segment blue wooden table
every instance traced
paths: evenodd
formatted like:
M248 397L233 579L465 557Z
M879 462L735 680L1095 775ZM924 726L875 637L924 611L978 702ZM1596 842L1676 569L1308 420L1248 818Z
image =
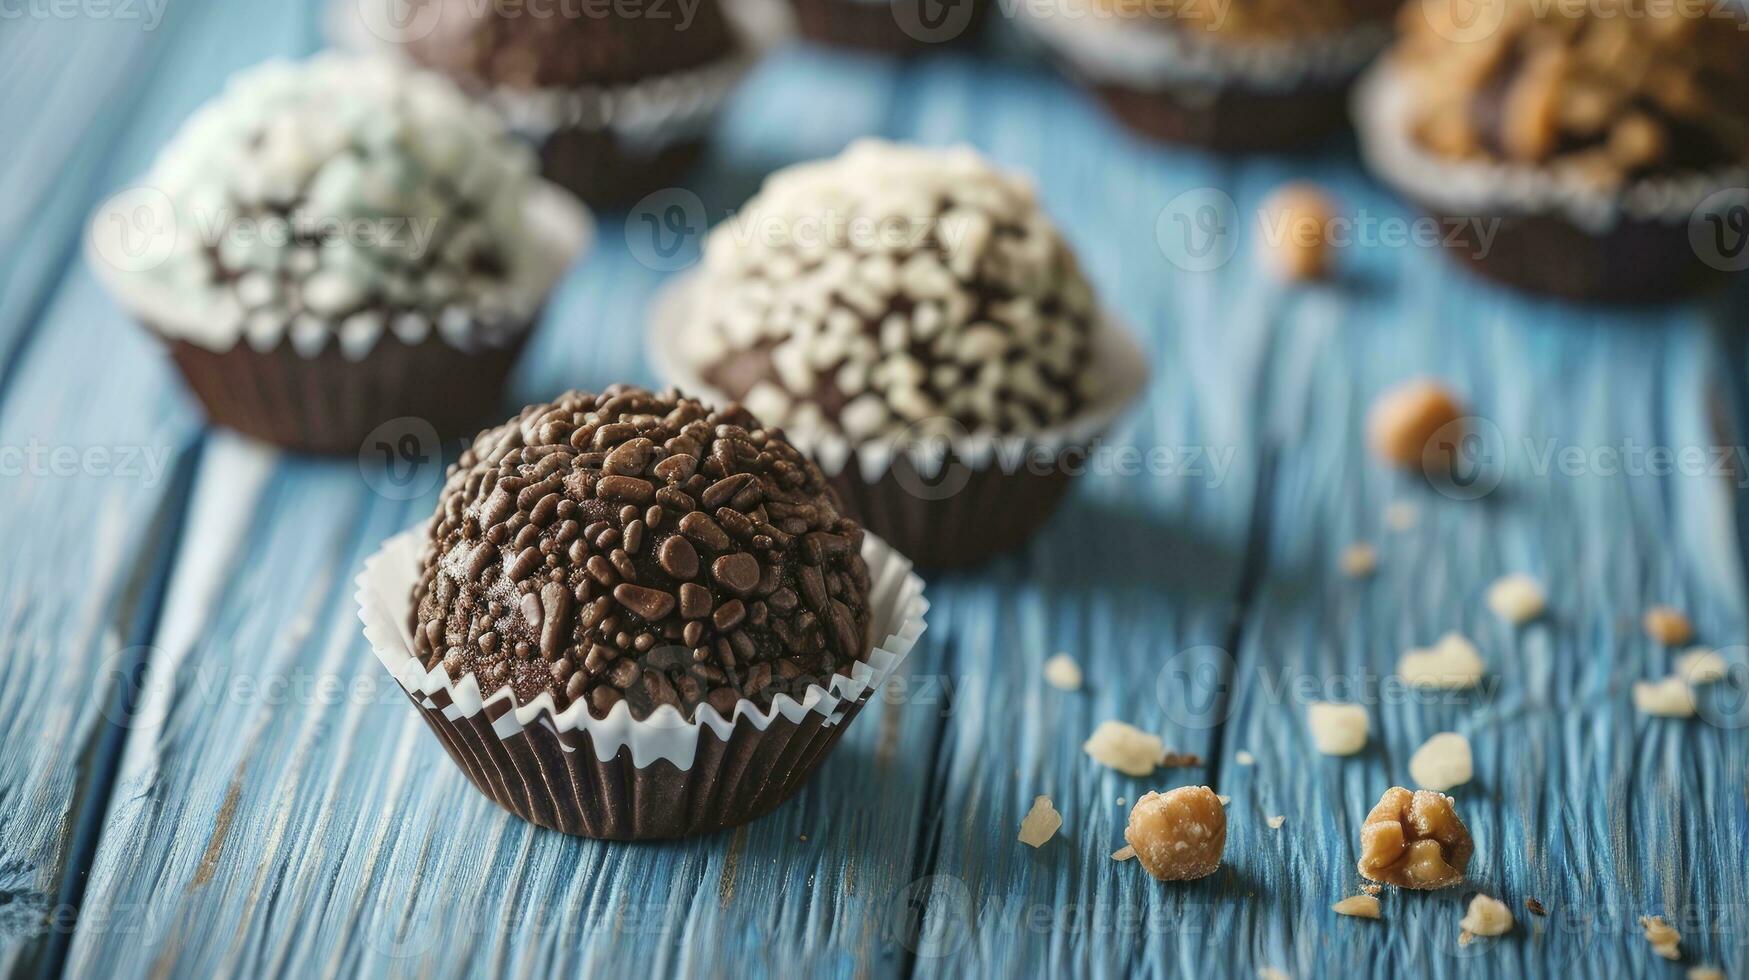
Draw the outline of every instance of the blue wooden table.
M142 1L134 5L21 6L0 33L0 556L0 972L22 976L603 975L1251 975L1674 976L1701 964L1749 977L1749 718L1743 707L1745 456L1722 467L1608 465L1638 452L1742 446L1748 413L1742 298L1623 312L1544 303L1487 289L1423 248L1345 248L1334 283L1288 288L1259 270L1253 223L1239 222L1231 260L1205 271L1172 262L1172 216L1221 192L1246 216L1284 179L1317 179L1352 213L1401 222L1415 217L1337 148L1309 159L1229 161L1134 143L1048 72L1015 60L946 54L903 65L788 50L764 65L736 96L709 164L690 188L718 220L772 167L834 152L860 134L974 146L1033 175L1107 300L1140 334L1155 382L1113 444L1165 451L1141 474L1113 464L1081 480L1064 510L1028 548L976 572L931 578L931 626L902 683L860 720L802 796L749 828L705 839L642 847L573 840L511 819L466 784L368 652L350 583L380 541L428 514L436 489L385 484L368 464L284 456L206 429L162 352L100 292L79 254L83 219L105 195L140 173L181 121L237 68L319 47L321 12L310 2ZM1384 895L1382 922L1335 917L1328 906L1355 891L1358 823L1430 733L1467 734L1477 778L1453 793L1478 845L1464 889ZM636 260L638 222L604 214L597 251L567 279L517 378L518 402L618 380L655 381L641 355L645 307L668 273ZM1496 448L1498 488L1474 501L1380 469L1363 449L1364 410L1377 392L1415 374L1436 374L1466 395ZM1209 880L1168 886L1114 860L1130 799L1193 782L1231 796L1226 865ZM1678 605L1740 667L1690 721L1637 715L1630 686L1669 673L1671 655L1639 631L1639 612L1656 602ZM1385 684L1400 652L1457 629L1477 641L1490 681L1473 694L1416 700ZM1079 745L1106 718L1129 720L1204 761L1139 781L1092 764ZM1373 742L1348 760L1317 756L1304 727L1308 699L1368 700ZM1486 585L1515 570L1547 584L1551 614L1511 629L1485 609ZM1458 947L1458 918L1476 890L1505 899L1519 919L1509 936ZM1043 793L1066 815L1062 834L1035 852L1014 839L1022 814ZM1636 921L1660 914L1684 932L1680 964L1654 957ZM1067 694L1043 683L1041 663L1063 650L1087 668L1087 689ZM1379 549L1379 574L1360 582L1336 572L1343 549L1362 540Z

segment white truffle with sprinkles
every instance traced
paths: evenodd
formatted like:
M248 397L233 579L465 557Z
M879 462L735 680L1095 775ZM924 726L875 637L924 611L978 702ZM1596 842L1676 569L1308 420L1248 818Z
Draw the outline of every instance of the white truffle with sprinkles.
M690 324L685 346L710 383L770 422L800 435L837 435L856 445L906 433L1031 432L1065 421L1090 401L1095 302L1077 260L1025 181L998 170L968 148L937 150L866 140L835 159L796 166L773 175L741 215L716 230L707 243L701 294L710 297Z

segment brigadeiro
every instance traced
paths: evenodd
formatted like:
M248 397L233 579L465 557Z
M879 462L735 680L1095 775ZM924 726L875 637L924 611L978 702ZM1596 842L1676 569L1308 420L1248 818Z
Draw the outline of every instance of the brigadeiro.
M557 279L588 241L588 214L569 195L538 178L531 154L490 114L441 77L379 59L324 54L305 62L272 61L241 74L187 122L138 185L113 197L94 217L87 244L92 266L119 301L164 342L212 421L280 446L317 452L355 453L377 427L394 421L416 434L462 435L498 414L507 374Z
M1607 0L1584 4L1543 4L1522 0L1494 4L1481 24L1463 0L1428 0L1405 13L1401 44L1367 78L1355 99L1366 160L1384 179L1442 220L1448 253L1491 278L1522 288L1582 300L1638 301L1667 298L1709 285L1749 265L1749 25L1740 7L1653 5Z
M1146 360L1126 334L1105 319L1069 245L1040 208L1029 183L995 168L969 149L938 150L872 141L854 145L840 157L775 173L734 222L711 234L699 278L683 282L659 307L651 338L653 359L678 384L704 387L744 403L817 457L860 520L924 566L972 564L1023 542L1051 515L1079 466L1066 456L1096 440L1141 390Z
M1092 90L1120 122L1139 134L1156 139L1230 151L1294 149L1315 142L1348 126L1347 93L1355 78L1389 41L1397 0L1070 0L1047 5L1022 4L1020 24L1039 38L1065 69Z
M893 55L911 55L969 41L976 36L993 4L990 0L789 0L799 34L809 41L836 47Z
M360 579L360 603L373 646L457 762L481 790L520 817L567 833L613 839L677 837L738 825L774 809L802 785L922 631L923 593L907 562L845 515L817 467L739 405L717 410L680 395L616 386L598 394L573 391L481 434L451 469L429 527L391 542Z
M748 43L720 0L688 2L570 3L481 3L476 0L422 0L400 19L406 35L396 39L417 63L447 75L497 108L513 128L538 144L545 174L595 206L623 205L680 180L702 154L708 128L749 63ZM365 3L398 3L404 0L360 0Z

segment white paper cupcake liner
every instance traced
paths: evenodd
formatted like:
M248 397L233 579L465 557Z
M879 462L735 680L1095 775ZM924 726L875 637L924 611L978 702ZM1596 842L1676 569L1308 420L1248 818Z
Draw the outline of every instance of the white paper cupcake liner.
M284 348L312 360L334 343L348 361L363 361L390 332L408 346L417 346L434 335L461 351L508 347L522 338L553 288L571 265L583 257L592 243L594 226L590 212L568 192L545 180L536 182L525 207L531 242L521 244L515 292L529 301L523 316L484 318L464 300L431 317L375 318L331 324L324 321L282 321L265 331L250 328L241 309L218 294L194 295L168 287L156 270L172 257L165 248L143 250L127 236L137 234L142 220L173 229L172 239L187 230L177 228L172 200L143 182L110 198L92 215L85 240L86 260L102 285L132 314L168 340L181 340L213 352L228 352L243 342L262 354Z
M866 659L830 679L828 686L810 685L801 701L782 693L765 709L743 698L726 719L708 704L700 706L690 722L671 706L661 706L644 719L635 719L623 700L604 718L595 718L581 700L558 712L549 693L523 705L509 688L483 693L472 673L455 680L441 665L428 671L414 654L409 629L412 593L419 574L422 531L415 529L393 537L367 563L357 582L357 598L365 634L378 659L415 702L453 721L488 715L499 738L508 739L537 724L559 735L565 752L575 752L583 742L563 736L587 734L597 759L607 763L626 752L633 767L645 770L664 760L683 773L692 769L705 733L726 744L740 724L764 733L781 719L797 725L812 720L827 728L842 726L899 669L925 630L928 605L922 580L912 570L910 562L874 535L865 535L862 555L870 570L871 637L879 638Z
M1414 139L1409 121L1415 94L1402 78L1400 69L1383 61L1361 77L1351 98L1363 156L1369 167L1425 207L1456 215L1556 215L1592 234L1605 234L1624 220L1672 225L1688 224L1703 202L1716 209L1731 203L1708 199L1724 190L1738 190L1737 203L1749 201L1749 168L1735 167L1717 171L1634 181L1619 188L1603 188L1557 168L1501 162L1445 159L1425 149Z
M1196 26L1179 29L1171 24L1154 25L1141 18L1127 18L1094 10L1092 0L1079 0L1077 12L1062 8L1047 10L1039 3L1020 3L1015 21L1089 82L1145 90L1166 89L1183 84L1219 88L1237 87L1266 92L1286 92L1306 88L1343 85L1377 56L1393 36L1387 24L1366 25L1336 34L1281 40L1224 40Z

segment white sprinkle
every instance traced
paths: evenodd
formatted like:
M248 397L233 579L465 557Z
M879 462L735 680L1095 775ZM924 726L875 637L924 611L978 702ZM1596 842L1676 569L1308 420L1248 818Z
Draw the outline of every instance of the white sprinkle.
M1241 749L1235 753L1235 762L1242 766L1251 766L1255 764L1256 760L1254 756L1249 751Z

